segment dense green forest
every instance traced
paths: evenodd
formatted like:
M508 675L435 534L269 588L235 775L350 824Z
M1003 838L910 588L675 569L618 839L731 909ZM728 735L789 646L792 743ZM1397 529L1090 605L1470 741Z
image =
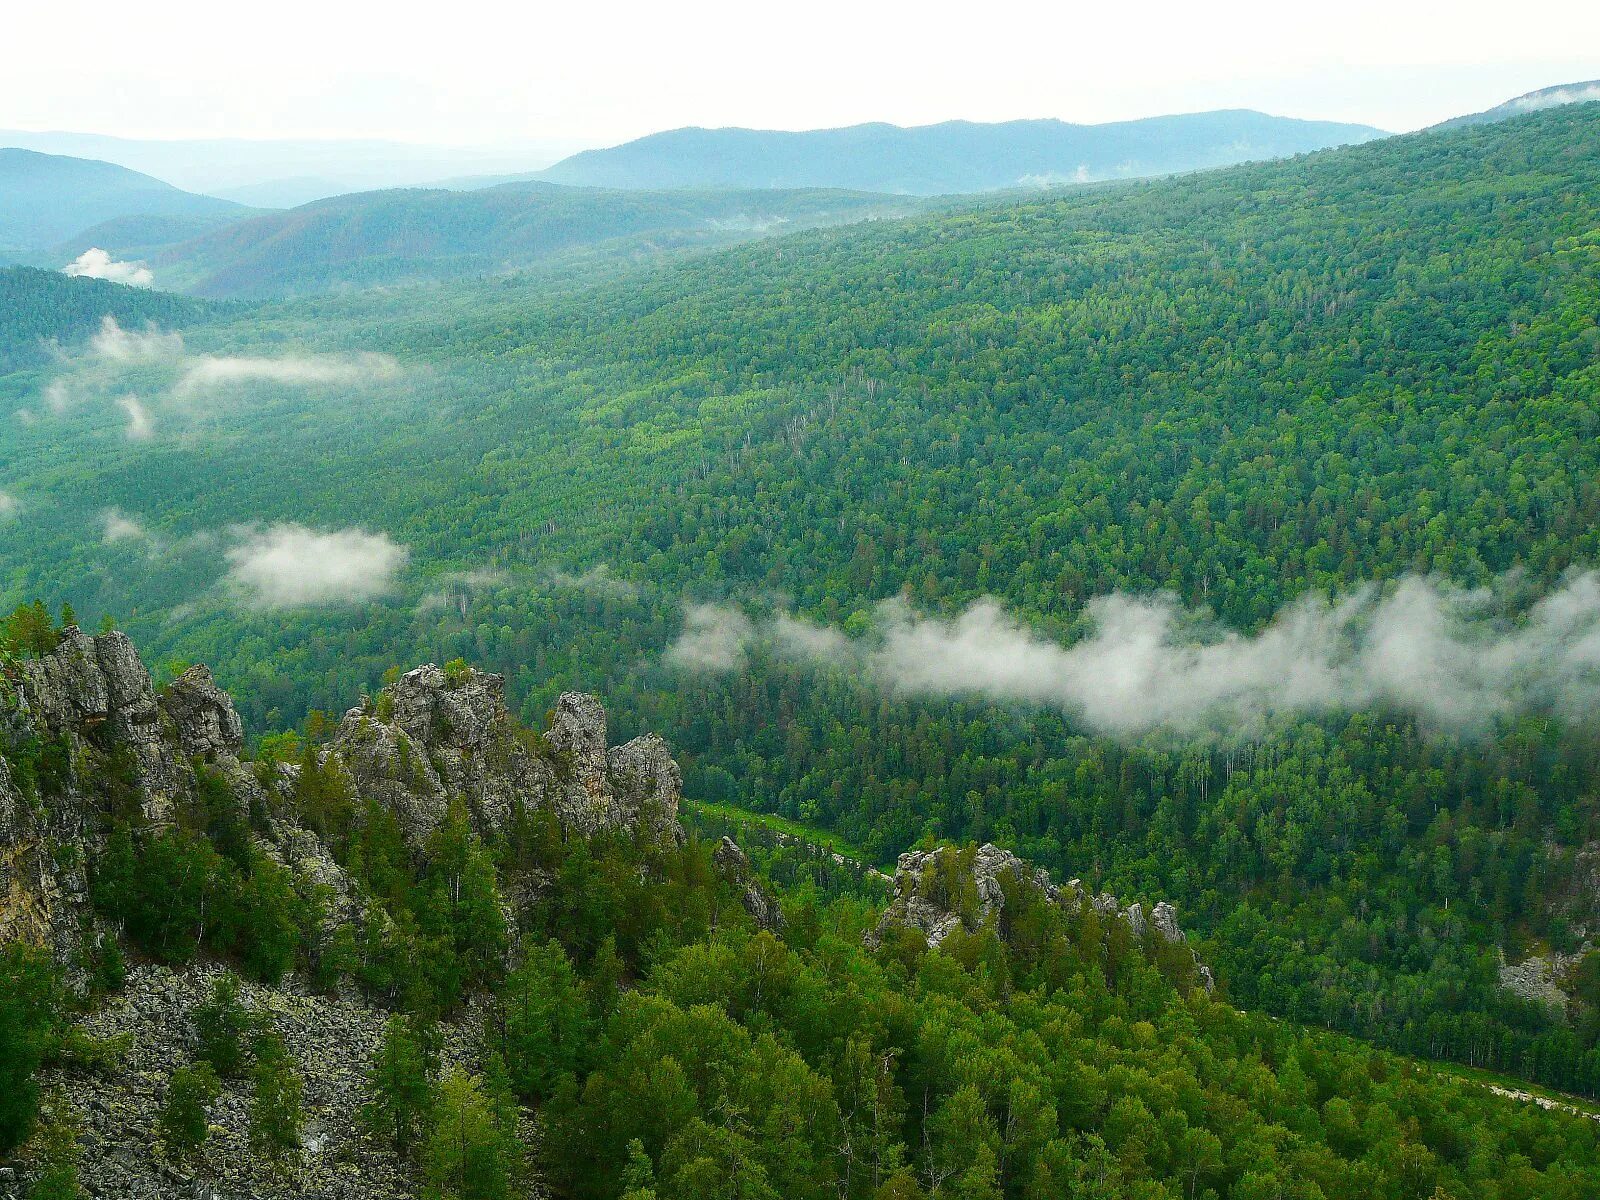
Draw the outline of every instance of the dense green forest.
M264 307L187 329L188 355L394 355L397 374L356 383L239 384L198 403L152 365L138 379L159 435L130 441L103 363L73 361L0 378L0 406L35 408L42 389L64 378L87 398L63 414L0 431L0 485L24 506L0 531L3 595L113 613L160 655L210 663L258 729L291 725L399 661L464 657L505 673L528 719L575 684L606 694L622 731L661 730L685 761L689 794L836 830L882 862L924 836L999 840L1067 877L1176 903L1235 1004L1592 1094L1600 1093L1599 1011L1582 992L1569 1015L1516 999L1497 986L1499 954L1580 950L1594 921L1574 856L1596 834L1596 728L1543 711L1503 714L1484 735L1433 731L1403 708L1293 716L1222 738L1109 738L1069 711L897 694L848 669L817 669L760 646L731 674L686 673L664 657L693 601L779 607L861 634L885 597L946 616L987 594L1048 638L1079 637L1094 596L1166 590L1236 630L1257 631L1293 598L1421 573L1476 587L1510 576L1536 596L1600 557L1600 158L1600 105L1189 177L972 206L952 214L788 237L584 287L515 280ZM385 589L332 608L252 608L233 586L244 524L381 531L411 552ZM107 511L138 521L108 542Z

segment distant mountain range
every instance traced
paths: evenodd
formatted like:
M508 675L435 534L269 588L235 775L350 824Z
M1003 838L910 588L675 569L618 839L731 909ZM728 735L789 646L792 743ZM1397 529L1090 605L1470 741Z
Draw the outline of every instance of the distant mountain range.
M89 133L0 130L0 144L52 154L104 160L167 180L179 187L261 207L290 207L330 196L365 190L422 185L448 177L532 172L553 162L583 144L569 139L529 139L510 144L483 146L437 146L374 140L130 139Z
M359 286L444 280L558 265L618 263L804 228L909 213L923 204L908 198L824 190L669 192L601 190L535 182L511 184L467 192L409 189L357 193L240 221L155 253L150 260L160 284L214 297L276 296ZM109 239L107 248L124 257L132 252Z
M169 230L189 237L210 223L251 215L250 208L226 200L184 191L158 179L110 163L10 148L0 150L0 257L21 258L57 244L83 230L113 219L157 218L174 225Z
M1494 123L1527 113L1574 103L1600 101L1600 79L1553 86L1526 93L1487 110L1450 119L1434 127L1442 129Z
M1046 119L987 124L959 121L911 128L879 123L805 132L690 128L657 133L610 149L582 151L541 173L541 178L558 183L614 188L823 187L925 195L978 192L1023 186L1151 176L1274 158L1381 137L1384 132L1368 126L1282 118L1248 110L1231 110L1088 125Z

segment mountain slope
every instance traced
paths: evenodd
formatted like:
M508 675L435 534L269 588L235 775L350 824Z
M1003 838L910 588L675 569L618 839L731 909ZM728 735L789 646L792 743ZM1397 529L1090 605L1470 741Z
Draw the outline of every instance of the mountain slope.
M113 218L132 216L186 217L245 216L251 211L232 202L182 191L154 178L105 162L37 153L26 149L0 148L0 252L25 253L57 245L80 231Z
M238 223L161 252L153 258L163 280L203 295L247 296L319 291L341 286L440 280L546 266L578 259L626 261L684 248L722 244L778 231L908 212L913 205L889 197L826 191L661 193L609 191L520 182L473 191L405 190L353 194Z
M1031 185L1156 175L1279 157L1383 136L1371 127L1278 118L1244 109L1089 125L1040 120L987 124L956 122L909 128L880 124L801 132L692 128L659 133L609 149L580 152L543 172L543 178L559 183L624 188L753 187L833 187L924 195L992 190Z
M77 132L0 130L0 144L52 154L102 160L171 181L182 188L262 207L286 207L355 191L422 185L447 176L530 171L548 165L577 147L571 140L538 140L483 147L457 147L362 139L135 139Z
M1435 127L1441 129L1467 127L1495 123L1514 117L1554 107L1600 101L1600 79L1543 88L1521 95L1485 111L1453 118Z

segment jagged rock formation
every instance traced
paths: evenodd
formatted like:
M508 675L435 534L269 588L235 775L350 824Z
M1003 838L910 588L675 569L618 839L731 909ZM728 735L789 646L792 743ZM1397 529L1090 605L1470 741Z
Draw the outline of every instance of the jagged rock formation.
M246 735L231 700L202 665L190 668L158 693L132 642L118 631L94 637L68 626L53 653L12 665L0 682L0 747L10 746L13 763L0 753L0 940L23 939L53 946L62 962L70 962L88 927L88 865L101 844L106 816L135 812L152 825L168 823L195 794L200 771L220 773L242 813L272 813L256 847L328 895L330 922L355 920L360 911L344 873L314 835L274 808L256 772L241 760ZM570 692L558 700L547 734L522 729L507 709L500 675L428 665L413 670L344 717L322 754L322 765L343 773L357 799L382 804L396 813L407 838L419 848L458 801L481 834L502 831L518 806L551 809L569 838L620 830L653 840L680 839L681 774L663 740L651 734L608 748L605 710L594 697Z
M893 925L920 931L930 946L937 946L958 929L970 931L1001 922L1005 905L1005 881L1039 891L1052 903L1076 908L1086 903L1102 916L1123 921L1138 940L1150 936L1173 946L1187 943L1172 905L1159 901L1148 915L1139 901L1125 906L1107 892L1089 898L1077 878L1058 886L1042 868L1032 867L1014 854L989 842L970 852L947 847L903 853L897 862L893 900L881 919L876 936L880 938ZM1195 958L1198 977L1208 992L1215 986L1211 970Z
M550 731L538 736L519 727L505 706L503 677L473 669L451 672L430 664L403 675L369 704L349 710L327 748L363 799L375 799L396 812L408 837L420 844L443 821L453 800L461 800L480 833L503 830L518 805L553 808L567 834L588 837L605 830L628 829L653 838L676 837L682 776L663 742L652 734L608 750L606 712L595 697L576 693L562 694L553 712Z
M758 880L745 853L732 838L724 835L713 852L713 861L723 876L739 892L742 905L760 927L772 932L781 932L785 921L779 903Z
M113 936L89 904L89 877L113 826L150 828L215 818L218 805L234 804L251 849L290 870L297 889L318 896L328 934L346 924L359 937L383 909L373 907L290 799L306 766L244 761L245 731L230 699L203 666L192 667L159 691L128 638L117 632L91 637L69 626L55 650L34 660L5 662L0 681L0 941L19 939L48 944L81 984L89 979L85 941ZM181 1165L159 1150L156 1124L172 1070L194 1058L192 1015L219 967L203 962L182 971L135 963L123 990L86 1018L83 1030L94 1037L131 1036L125 1061L110 1071L53 1065L43 1082L60 1085L82 1139L84 1184L96 1196L378 1197L414 1195L412 1171L350 1118L367 1098L366 1075L387 1014L346 985L339 996L313 994L294 975L274 989L245 985L246 998L278 1028L304 1081L309 1124L294 1172L281 1174L250 1150L246 1139L248 1084L231 1081L210 1113L212 1129L199 1160ZM305 761L326 774L315 786L392 810L408 843L419 850L457 804L482 835L503 831L520 809L548 811L566 839L616 833L665 844L685 837L677 819L683 778L664 741L650 734L610 747L605 711L594 697L571 692L559 697L544 735L520 727L505 707L503 678L471 669L428 665L409 672L344 716L330 739ZM716 869L761 928L780 930L783 914L736 843L725 837L712 853ZM474 1066L482 1019L470 1012L450 1024L445 1058ZM524 900L533 904L553 882L532 870Z

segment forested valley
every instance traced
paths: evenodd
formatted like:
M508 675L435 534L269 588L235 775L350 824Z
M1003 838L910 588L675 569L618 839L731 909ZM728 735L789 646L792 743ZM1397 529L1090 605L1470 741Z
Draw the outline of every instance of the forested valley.
M1600 728L1571 705L1511 705L1468 727L1443 726L1407 704L1320 705L1236 727L1103 729L1072 708L959 689L920 695L754 636L722 656L674 654L703 604L764 630L776 612L869 645L889 600L920 616L952 620L988 596L1038 637L1068 645L1091 634L1097 597L1170 595L1213 633L1260 634L1293 602L1418 579L1482 592L1509 627L1600 559L1600 104L1190 176L967 203L948 213L784 237L593 282L502 279L225 308L148 296L108 331L80 318L30 324L0 385L0 599L124 626L170 677L206 662L256 733L319 730L394 666L462 659L506 676L514 708L534 728L565 690L602 694L622 735L659 731L679 756L686 796L836 832L883 868L912 845L994 842L1091 889L1172 902L1220 985L1211 999L1149 966L1107 971L1074 928L1045 931L1022 952L971 939L946 956L858 952L867 917L850 896L826 902L784 946L743 931L710 940L694 902L658 898L671 941L596 968L597 936L556 927L539 986L582 992L584 972L621 969L642 985L615 1013L590 1000L580 1019L608 1031L584 1089L537 1082L553 1139L604 1136L613 1162L639 1137L665 1195L696 1195L690 1177L668 1184L647 1100L613 1126L578 1119L587 1104L619 1108L639 1054L704 1037L700 1058L792 1073L791 1097L811 1096L816 1071L864 1088L884 1049L938 1036L993 1056L934 1113L902 1089L875 1188L912 1160L928 1121L996 1161L940 1165L980 1195L1049 1195L1064 1170L1088 1190L1102 1152L1120 1157L1115 1195L1396 1195L1589 1194L1491 1185L1469 1167L1387 1163L1369 1178L1412 1180L1384 1194L1326 1155L1396 1154L1414 1131L1442 1162L1510 1161L1473 1140L1524 1136L1468 1090L1433 1096L1387 1052L1481 1067L1581 1095L1600 1096L1600 903L1590 875L1600 831ZM391 547L381 586L318 605L249 591L252 547L278 530L356 530ZM981 1122L1036 1102L1101 1145L991 1131ZM1563 955L1562 1003L1504 989L1502 963ZM1252 1191L1246 1164L1269 1141L1322 1191ZM1593 1152L1586 1121L1523 1150L1539 1170ZM1230 1132L1219 1164L1198 1131L1227 1105L1262 1133ZM747 970L770 953L792 991L751 999ZM727 995L703 996L703 954L726 960ZM805 1009L806 991L850 997L851 1017ZM1150 1137L1134 1104L1187 1121ZM661 879L692 879L694 848L660 866ZM1078 1036L1095 1040L1091 1068L1065 1064ZM799 1176L772 1183L774 1195L811 1194ZM942 1076L931 1040L912 1069ZM622 1194L622 1177L565 1193ZM427 878L388 883L398 906ZM7 289L60 286L13 271ZM1329 1112L1335 1095L1377 1116Z

